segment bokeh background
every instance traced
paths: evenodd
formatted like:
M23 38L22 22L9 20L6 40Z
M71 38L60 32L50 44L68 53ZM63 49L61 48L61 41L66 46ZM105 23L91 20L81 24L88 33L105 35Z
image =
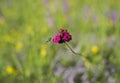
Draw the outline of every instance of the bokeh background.
M120 83L120 0L0 0L0 83L58 83ZM55 44L52 42L45 43L48 39L56 34L60 28L64 28L68 30L72 35L72 41L69 42L69 44L74 51L82 55L75 55L63 44Z

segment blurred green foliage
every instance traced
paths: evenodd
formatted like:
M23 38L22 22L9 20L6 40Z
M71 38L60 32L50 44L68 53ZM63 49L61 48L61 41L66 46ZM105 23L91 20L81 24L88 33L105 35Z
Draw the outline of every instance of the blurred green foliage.
M10 0L0 0L0 83L59 83L119 83L120 79L120 55L119 57L120 51L120 4L119 6L120 1L118 0L74 0L76 1L68 0ZM60 28L65 28L71 33L73 38L70 44L73 49L74 50L79 52L83 55L74 55L70 50L66 48L64 44L53 44L53 42L47 43L45 42L48 38L53 37L57 33Z

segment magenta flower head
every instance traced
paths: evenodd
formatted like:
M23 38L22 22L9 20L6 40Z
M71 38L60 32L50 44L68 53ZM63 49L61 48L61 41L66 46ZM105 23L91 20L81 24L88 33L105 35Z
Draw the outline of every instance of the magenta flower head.
M68 41L72 40L72 35L65 29L60 29L60 31L52 38L48 38L50 39L45 42L48 42L52 40L52 42L56 44L60 44L64 43L75 55L81 55L81 53L76 53L67 42L70 42Z
M59 43L59 44L63 43L68 42L71 40L72 40L72 35L65 29L60 29L60 32L58 34L54 36L53 41L55 43Z
M55 43L59 43L61 40L61 36L62 35L58 34L54 36L53 41Z

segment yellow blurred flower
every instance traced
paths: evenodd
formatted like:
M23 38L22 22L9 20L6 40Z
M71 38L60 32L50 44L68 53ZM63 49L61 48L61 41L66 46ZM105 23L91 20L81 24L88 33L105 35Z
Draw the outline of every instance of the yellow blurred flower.
M8 35L4 35L3 38L3 40L6 42L13 42L13 40L12 36L11 36L7 34Z
M46 28L41 28L40 33L43 34L47 33L48 32L48 28L44 27Z
M11 74L16 75L19 73L11 66L7 66L6 69L7 74Z
M5 21L4 19L0 17L0 25L4 25Z
M44 57L45 55L46 57L47 51L47 45L41 45L40 48L40 55Z
M6 34L2 36L2 40L5 42L13 43L18 39L20 38L20 34L17 32L12 32L12 34Z
M15 46L16 51L19 52L22 50L23 46L22 42L17 42Z
M84 63L84 64L86 67L90 67L90 63L87 59Z
M20 38L21 36L19 32L15 31L13 33L12 31L12 36L14 40L14 41Z
M28 69L25 70L25 74L28 78L30 75L30 70Z
M87 57L87 52L82 52L83 57Z
M34 35L34 31L32 27L31 26L27 26L26 31L27 35L28 34Z
M99 49L97 45L96 45L94 46L93 46L91 50L93 52L91 53L97 54L99 51Z

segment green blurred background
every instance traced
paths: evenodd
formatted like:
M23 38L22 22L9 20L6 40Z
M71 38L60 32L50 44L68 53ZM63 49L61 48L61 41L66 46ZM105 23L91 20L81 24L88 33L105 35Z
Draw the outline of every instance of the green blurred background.
M58 83L120 83L120 0L0 0L0 83ZM53 36L62 28L67 29L72 35L72 41L68 43L75 52L81 53L81 55L75 55L63 44L55 44L52 42L46 43L47 39Z

